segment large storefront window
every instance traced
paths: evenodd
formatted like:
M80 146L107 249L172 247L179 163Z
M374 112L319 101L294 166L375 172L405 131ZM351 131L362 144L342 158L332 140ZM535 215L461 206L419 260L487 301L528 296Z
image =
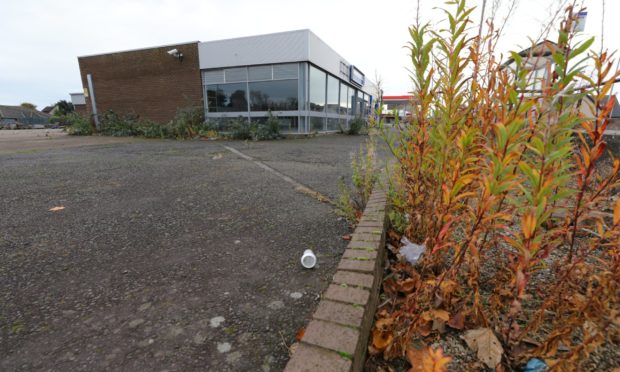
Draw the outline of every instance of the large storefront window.
M279 128L280 132L285 133L297 133L299 129L299 117L295 116L279 116L274 118L279 122ZM254 117L251 119L252 123L261 123L265 124L270 119L267 117L262 117L258 118Z
M250 92L250 107L251 111L261 111L276 110L281 111L298 109L298 80L281 80L277 81L249 82Z
M325 118L323 117L310 117L310 123L311 131L324 131L325 129Z
M309 102L311 111L316 111L323 112L325 109L326 96L325 98L326 90L326 73L310 65L309 90Z
M328 75L327 80L327 113L338 113L339 103L339 80L331 75Z
M358 114L356 111L356 102L357 102L356 98L357 94L355 89L353 88L349 88L349 102L348 115L354 115Z
M339 113L343 115L347 114L349 89L347 85L341 82L340 87L340 102Z
M337 118L327 118L326 126L326 130L329 131L336 131L340 129L339 126L339 119Z
M221 84L207 85L206 88L208 108L208 112L238 112L243 111L247 112L248 107L247 104L246 83L231 83L229 84Z
M365 112L364 94L362 91L358 91L357 98L356 116L363 116Z

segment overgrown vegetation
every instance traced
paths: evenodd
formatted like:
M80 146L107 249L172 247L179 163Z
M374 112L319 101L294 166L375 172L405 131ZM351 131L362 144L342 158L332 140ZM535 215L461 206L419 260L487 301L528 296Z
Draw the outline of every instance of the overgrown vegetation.
M190 139L199 137L213 139L220 137L248 140L267 140L281 138L278 119L270 113L266 123L250 123L242 118L233 121L227 126L226 131L220 131L217 125L205 120L203 111L201 107L191 107L179 109L174 119L167 123L162 124L149 120L142 119L132 113L122 115L109 110L99 116L100 128L99 133L110 136L140 136L148 138ZM81 135L89 135L94 133L93 127L89 124L87 119L76 114L64 115L62 121L68 124L68 130L70 134ZM90 131L86 130L86 123Z
M351 181L353 187L351 187L341 178L339 181L339 196L336 202L336 213L341 216L346 218L352 225L356 225L363 211L372 191L374 186L378 179L377 172L376 146L374 138L370 137L364 144L360 145L359 151L352 159L352 170L353 172Z
M279 124L278 119L269 112L269 115L265 123L255 122L250 123L246 119L241 117L233 121L230 125L230 130L228 133L229 138L244 140L257 140L255 141L278 139L282 137L279 130Z
M410 27L410 49L414 98L412 123L396 127L396 133L383 130L398 164L392 175L393 218L409 241L426 245L426 252L414 267L406 263L393 264L383 286L385 301L379 311L369 349L387 359L406 356L418 368L448 363L448 358L423 345L447 332L465 331L465 338L474 333L497 345L481 362L489 368L521 368L530 358L537 357L556 370L577 370L590 353L607 343L618 342L620 297L620 200L616 199L620 183L620 161L612 156L610 168L597 167L607 148L603 136L612 106L603 102L619 72L613 72L611 54L588 51L594 39L580 40L573 31L577 10L569 6L560 27L557 46L549 45L553 65L547 65L545 77L534 79L525 57L512 53L513 66L502 65L494 51L498 36L491 26L488 36L470 36L469 31L471 9L464 0L451 1L445 29L434 31L428 24ZM593 117L583 117L578 104L590 104L585 95L591 95ZM595 69L592 76L586 75L586 66Z
M68 124L65 128L70 135L82 136L85 135L93 135L94 129L89 120L85 117L73 112L63 117L64 122Z
M367 122L361 117L357 116L349 122L349 127L347 131L346 129L346 133L350 135L357 135L361 133L364 129L367 129Z

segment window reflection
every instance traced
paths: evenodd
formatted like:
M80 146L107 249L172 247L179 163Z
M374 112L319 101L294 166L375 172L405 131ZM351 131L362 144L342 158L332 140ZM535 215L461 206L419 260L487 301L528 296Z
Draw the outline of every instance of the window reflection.
M327 113L338 113L339 103L339 80L331 75L328 75L327 80Z
M247 104L246 83L233 83L231 84L223 84L207 85L206 89L207 93L208 112L226 112L247 111Z
M249 84L250 88L250 107L252 111L260 111L277 110L281 111L288 110L298 110L298 80L280 80L276 81L252 82Z
M340 88L340 105L339 112L344 115L347 114L348 102L349 89L347 85L341 83Z
M323 112L325 109L325 105L326 77L326 73L310 65L309 88L309 102L311 111L316 111Z

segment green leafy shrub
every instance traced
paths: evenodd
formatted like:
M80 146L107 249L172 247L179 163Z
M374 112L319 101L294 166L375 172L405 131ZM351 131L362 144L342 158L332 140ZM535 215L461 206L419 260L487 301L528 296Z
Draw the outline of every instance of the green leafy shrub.
M171 137L170 136L167 124L166 126L149 120L145 120L140 122L138 129L139 135L140 135L146 138L160 138L162 139Z
M269 117L265 123L258 123L251 125L252 138L255 140L268 140L277 139L281 137L279 130L279 123L278 119L269 112Z
M175 117L171 122L167 124L169 128L168 131L171 137L179 139L187 139L196 137L199 133L205 121L204 114L204 110L200 107L190 107L179 109Z
M90 122L87 118L78 114L74 112L64 116L62 120L68 125L65 128L69 135L83 136L84 135L93 135L93 127Z
M198 136L203 137L211 139L215 139L219 137L220 136L219 131L219 126L216 124L207 120L199 127Z
M356 117L350 121L349 124L349 129L347 130L347 134L352 135L356 135L360 134L367 124L365 120L360 117Z
M100 128L100 133L104 135L120 137L127 136L136 136L140 134L139 126L140 124L137 115L132 113L123 115L118 114L110 110L109 110L99 116Z
M253 138L252 135L252 129L250 123L246 120L242 118L238 118L230 123L230 128L229 137L233 139L245 140L249 140Z

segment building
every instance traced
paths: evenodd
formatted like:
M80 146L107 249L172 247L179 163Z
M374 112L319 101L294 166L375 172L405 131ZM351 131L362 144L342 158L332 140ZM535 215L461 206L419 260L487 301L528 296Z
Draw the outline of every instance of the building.
M232 120L266 121L271 112L280 122L280 130L285 133L304 133L336 131L347 127L349 121L357 116L366 116L373 104L372 87L360 70L337 53L308 29L271 34L205 42L193 42L78 58L88 113L95 114L110 110L120 113L134 112L143 118L164 122L172 119L178 109L191 106L203 107L207 120L218 124L223 131Z
M50 115L36 110L36 109L27 108L19 106L12 106L0 105L0 128L18 129L19 128L34 128L41 127L49 123Z
M389 95L382 97L382 101L383 105L382 110L382 118L385 123L394 123L397 114L400 122L408 120L411 116L412 108L412 104L414 99L414 95Z
M41 111L42 112L49 115L54 115L57 111L58 113L58 106L56 105L52 106L48 106L44 107Z
M70 93L71 101L72 104L75 112L81 115L86 115L87 113L85 94L83 93Z

